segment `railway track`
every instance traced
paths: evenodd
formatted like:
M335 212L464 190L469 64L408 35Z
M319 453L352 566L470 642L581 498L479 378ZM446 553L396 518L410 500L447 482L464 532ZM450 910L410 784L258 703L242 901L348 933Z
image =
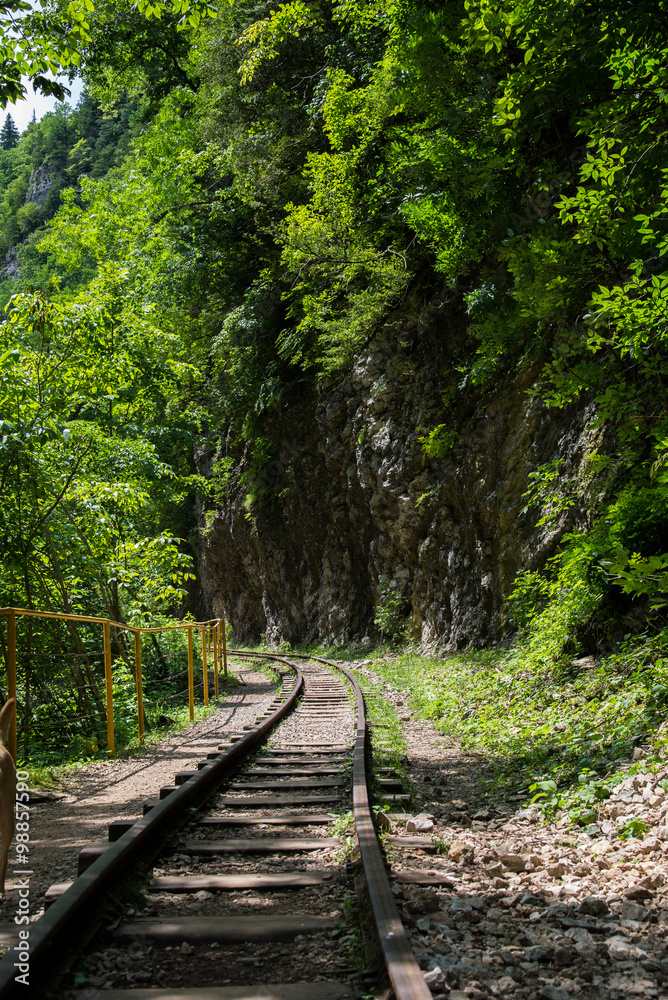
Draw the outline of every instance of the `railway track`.
M367 787L367 730L362 693L353 676L328 660L292 656L268 656L282 675L282 686L266 713L243 731L230 733L193 772L177 772L174 785L160 789L160 797L145 804L144 817L110 823L108 843L88 845L80 854L78 878L72 883L54 886L47 895L48 909L29 929L30 983L34 990L86 1000L348 1000L368 994L358 969L365 950L361 924L382 953L396 1000L427 1000L431 995L411 951L397 911L374 826ZM20 995L25 986L16 982L16 956L11 949L0 962L0 1000ZM357 949L357 971L351 964L351 950ZM127 884L131 877L133 889L128 903Z

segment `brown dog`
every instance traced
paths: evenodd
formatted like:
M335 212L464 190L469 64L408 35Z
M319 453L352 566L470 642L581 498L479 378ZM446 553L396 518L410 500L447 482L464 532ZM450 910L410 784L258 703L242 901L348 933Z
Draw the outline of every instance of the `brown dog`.
M12 697L5 704L0 712L0 835L1 839L0 848L0 895L4 895L5 890L4 885L9 850L14 833L14 828L16 797L16 770L14 760L5 745L15 709L15 701Z

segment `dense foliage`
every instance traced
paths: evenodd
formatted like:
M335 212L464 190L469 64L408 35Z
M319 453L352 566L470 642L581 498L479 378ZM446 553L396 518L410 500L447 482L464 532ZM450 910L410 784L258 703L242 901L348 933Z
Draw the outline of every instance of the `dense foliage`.
M186 534L194 484L189 459L199 424L195 411L182 402L200 376L187 359L182 340L138 295L127 268L111 261L96 269L85 259L60 282L56 275L56 260L38 248L44 234L38 223L53 216L62 196L66 202L116 162L122 163L127 149L132 109L126 102L112 119L105 119L94 100L84 97L75 112L59 111L30 126L16 147L1 154L6 171L4 233L8 243L23 214L11 212L12 200L35 191L37 179L46 178L44 196L22 206L30 211L29 234L14 252L18 273L2 284L7 316L0 329L0 532L3 542L0 582L1 604L106 616L116 621L157 624L182 606L193 563L178 535ZM43 731L41 758L60 751L76 756L106 744L100 629L41 625L28 619L20 622L22 753L29 751L31 726ZM158 717L164 698L178 692L180 702L186 697L184 641L166 636L147 645L144 667L149 721ZM133 653L122 633L113 632L118 716L128 733L133 731ZM30 279L43 287L25 287ZM57 705L58 724L51 720Z
M77 188L83 176L100 177L112 167L122 163L128 152L136 114L132 104L126 100L118 105L113 117L105 117L97 101L84 94L74 112L62 105L38 122L31 123L21 137L7 146L0 142L0 255L11 253L8 262L14 258L16 266L12 270L20 274L20 280L5 280L0 288L3 306L11 294L32 283L48 287L48 278L56 273L46 257L36 249L45 223L53 217L60 206L61 192L68 188Z
M575 0L377 0L235 0L214 5L129 4L106 0L84 17L81 70L89 94L73 113L57 113L30 127L15 147L0 151L1 249L15 255L18 274L3 286L10 305L4 331L8 394L1 500L8 550L2 586L15 599L65 601L53 554L68 551L68 600L78 606L114 599L108 581L121 581L120 565L142 582L115 610L165 607L146 567L162 538L186 534L187 515L173 493L191 503L189 456L199 434L213 453L211 479L198 485L200 502L214 510L224 501L237 458L245 453L249 516L270 499L252 476L271 458L271 416L309 381L344 371L372 337L383 337L392 312L406 297L425 301L446 281L453 307L468 316L468 344L456 371L447 373L442 423L422 435L426 457L442 455L457 440L459 414L514 370L530 365L541 372L538 390L550 407L588 400L599 414L600 433L577 476L566 480L557 464L536 470L526 505L545 525L568 513L572 529L549 566L518 578L511 609L521 634L518 656L534 670L590 648L611 650L621 629L661 629L668 562L668 424L665 417L668 218L668 21L656 0L592 3ZM93 505L103 513L92 556L86 549ZM45 198L29 197L46 163L53 178ZM184 550L170 542L181 570ZM33 485L23 497L27 468Z
M137 34L141 34L146 21L166 19L179 31L197 26L202 19L215 14L215 10L204 0L138 0L136 6L96 7L92 0L40 0L39 6L27 0L5 0L0 11L0 102L4 108L8 101L20 100L26 95L28 82L34 91L64 99L70 92L63 79L64 74L72 79L95 41L104 48L105 38L114 28L117 36L129 22L134 25Z

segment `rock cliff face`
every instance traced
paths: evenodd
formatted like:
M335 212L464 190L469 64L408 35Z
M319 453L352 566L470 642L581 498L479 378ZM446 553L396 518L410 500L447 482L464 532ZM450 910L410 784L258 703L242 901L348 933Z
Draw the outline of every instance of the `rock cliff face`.
M26 205L30 202L37 204L46 198L52 186L56 176L56 169L47 161L34 169L29 180L28 188L25 199Z
M48 161L33 169L28 183L28 187L24 201L24 205L31 203L37 205L47 197L57 176L57 171ZM16 244L8 252L0 265L0 281L19 278L20 271L17 250ZM27 236L22 242L27 244Z
M404 598L410 636L425 648L453 648L497 642L508 628L503 605L518 568L537 568L552 551L567 522L550 531L536 527L537 514L523 515L529 473L541 464L560 457L575 471L595 442L591 410L551 411L529 393L536 371L507 381L467 411L449 412L442 399L463 342L463 321L446 307L433 307L410 323L399 323L396 337L368 350L346 379L319 384L274 421L270 432L278 456L259 475L265 502L248 508L247 487L235 486L200 543L199 576L208 610L231 620L236 640L254 640L264 633L270 642L342 641L372 635L375 609L387 580ZM427 459L418 437L444 421L457 429L456 445L440 459ZM207 459L200 455L200 471L206 471Z

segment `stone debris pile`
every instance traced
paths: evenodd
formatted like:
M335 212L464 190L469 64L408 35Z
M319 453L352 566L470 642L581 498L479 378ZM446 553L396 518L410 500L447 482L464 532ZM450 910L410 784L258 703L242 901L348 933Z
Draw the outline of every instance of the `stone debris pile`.
M639 819L651 828L653 836L661 840L668 840L668 793L662 784L668 779L668 770L657 774L637 773L626 777L614 790L611 796L600 805L598 825L601 833L607 836L613 835L630 819Z
M577 996L585 1000L620 1000L627 997L648 997L668 1000L668 843L651 832L645 838L615 839L542 824L535 810L522 810L515 815L492 818L483 829L459 828L436 821L431 833L437 844L450 843L448 854L396 851L392 861L396 867L421 869L441 878L440 888L397 883L395 893L417 957L433 995L441 998L479 1000L500 996L562 1000ZM635 776L626 787L636 795L636 787L654 787L654 777L645 785L643 776ZM392 823L393 833L408 829L409 823Z
M522 798L493 803L482 781L484 765L414 716L404 727L408 750L407 765L412 786L414 815L404 815L389 823L391 834L419 833L432 839L432 851L389 848L393 869L419 871L441 885L428 887L396 881L394 892L417 956L433 995L441 1000L487 1000L502 996L513 1000L605 1000L668 999L668 770L644 774L641 750L608 798L594 803L595 817L584 827L573 826L565 810L552 823L544 823L537 806L526 807Z

